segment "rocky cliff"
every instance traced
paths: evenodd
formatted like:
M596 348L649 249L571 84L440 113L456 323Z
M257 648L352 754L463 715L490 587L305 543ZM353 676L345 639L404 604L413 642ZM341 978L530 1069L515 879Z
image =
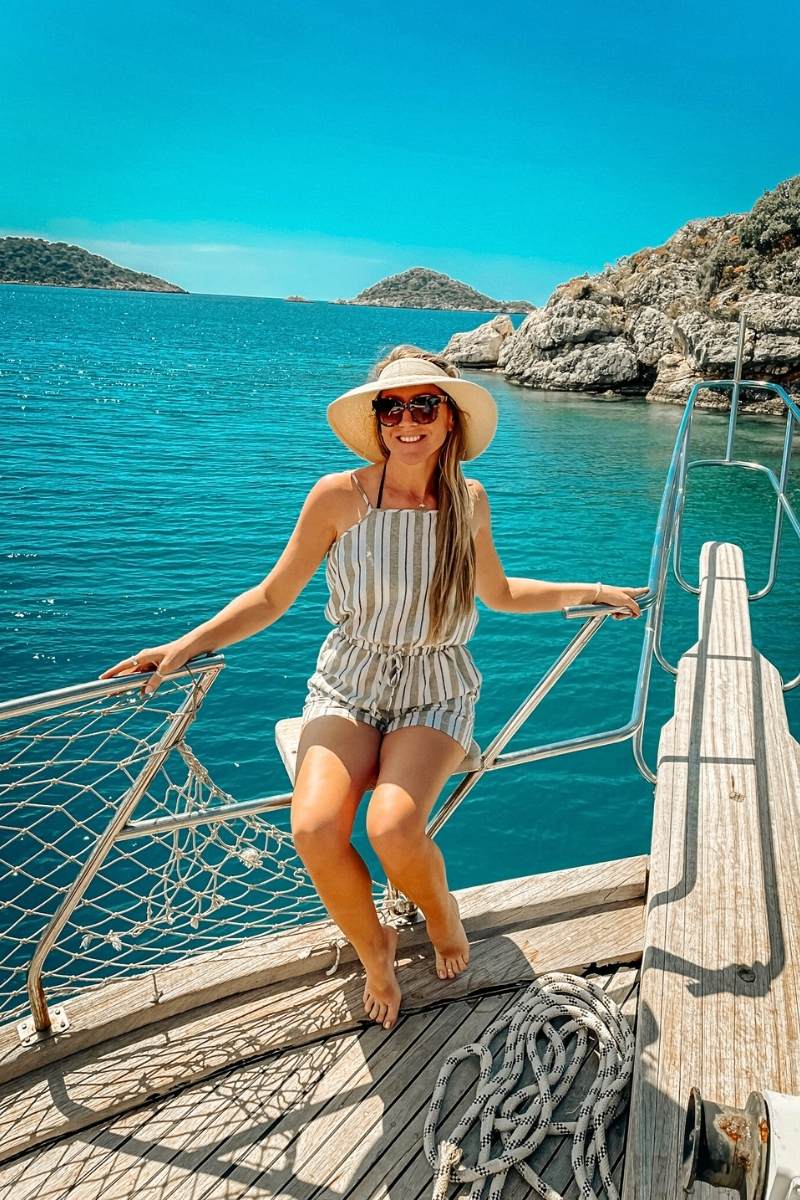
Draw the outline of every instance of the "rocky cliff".
M701 378L727 378L733 373L739 313L746 313L748 328L743 369L745 377L766 378L800 391L800 179L798 175L762 196L749 213L690 221L662 245L623 258L597 275L577 277L558 287L543 307L530 313L515 332L502 333L494 364L511 381L537 389L632 394L646 393L650 399L682 404L692 383ZM468 362L470 338L486 343L489 323L444 350L455 361ZM707 392L703 402L716 407L727 406L727 399ZM780 401L758 401L761 411L779 411Z
M454 279L443 273L420 267L415 267L401 273L387 277L363 291L353 299L337 301L344 304L435 309L446 309L501 312L529 312L535 307L526 301L498 301L480 293L468 285Z
M157 277L121 267L107 259L91 253L80 247L61 242L49 242L43 239L23 237L0 237L0 283L13 284L31 284L177 293L184 293L184 289Z

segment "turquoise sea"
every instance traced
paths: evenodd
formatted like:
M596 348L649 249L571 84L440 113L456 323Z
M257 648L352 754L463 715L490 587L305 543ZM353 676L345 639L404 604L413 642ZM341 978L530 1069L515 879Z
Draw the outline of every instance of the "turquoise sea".
M0 484L4 531L0 588L3 700L90 680L112 663L139 648L178 636L268 574L291 532L303 498L319 474L358 465L326 425L325 403L364 378L375 359L400 340L440 350L453 332L481 324L483 314L375 309L245 298L4 287L0 289L0 399L4 430ZM495 394L501 411L500 430L488 451L466 470L483 481L492 502L496 545L508 575L644 585L662 486L681 410L645 402L538 393L508 385L496 374L475 373ZM647 851L653 790L638 774L627 744L488 774L439 836L454 887ZM288 788L272 734L277 719L299 713L320 644L329 627L322 617L326 591L323 566L290 611L273 627L224 651L228 662L187 739L219 785L242 801ZM510 745L512 749L618 725L629 716L644 622L609 622ZM470 648L484 677L475 735L484 746L579 628L558 614L507 615L479 605L480 621ZM686 575L696 580L699 545L711 537L743 544L752 588L765 580L774 508L771 489L756 473L709 470L692 473L684 542ZM800 670L797 600L800 566L797 541L786 527L778 586L752 610L755 642L786 676ZM696 602L672 582L667 600L665 650L673 662L696 638ZM747 419L737 446L739 457L778 462L783 427L771 418ZM648 761L654 766L659 729L670 713L673 680L654 665L645 746ZM693 457L722 453L726 428L722 415L697 413ZM800 737L800 695L786 698L792 729ZM355 841L380 876L363 834L363 806Z

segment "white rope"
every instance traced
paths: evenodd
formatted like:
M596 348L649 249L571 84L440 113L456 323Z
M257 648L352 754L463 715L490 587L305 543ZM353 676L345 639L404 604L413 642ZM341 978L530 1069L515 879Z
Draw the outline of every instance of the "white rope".
M571 1164L582 1200L598 1200L592 1185L597 1168L609 1200L620 1200L611 1173L605 1134L618 1111L633 1070L634 1040L629 1024L614 1001L591 980L556 972L538 978L477 1040L448 1055L440 1070L423 1129L424 1152L435 1173L432 1200L446 1200L449 1183L472 1182L468 1200L481 1200L487 1179L491 1179L487 1200L499 1200L510 1168L514 1167L538 1194L549 1200L564 1200L525 1162L548 1136L572 1136ZM454 1130L437 1144L437 1126L449 1079L457 1063L473 1055L480 1061L476 1096ZM553 1120L553 1115L571 1087L585 1059L596 1050L600 1067L573 1121ZM460 1144L477 1119L480 1123L480 1147L476 1164L464 1164ZM507 1028L501 1068L493 1075L492 1039ZM514 1092L528 1058L535 1082ZM496 1137L501 1141L502 1151L490 1158Z

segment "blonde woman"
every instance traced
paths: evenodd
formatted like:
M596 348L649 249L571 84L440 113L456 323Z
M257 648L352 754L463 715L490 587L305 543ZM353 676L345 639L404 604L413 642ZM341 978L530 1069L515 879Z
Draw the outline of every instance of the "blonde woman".
M368 465L322 476L309 491L290 539L270 574L212 618L173 643L143 650L104 672L103 676L156 668L144 691L155 692L161 678L201 652L221 649L271 625L289 609L325 558L330 597L324 615L334 625L321 647L305 700L291 811L294 843L330 915L354 947L366 971L363 999L366 1015L389 1030L396 1022L402 995L394 969L397 931L378 920L368 868L350 841L356 810L371 779L376 778L366 815L367 834L390 881L423 912L439 978L454 978L469 964L469 945L439 849L424 830L441 787L469 751L482 679L466 646L478 621L476 595L492 610L535 613L593 601L621 608L617 618L640 615L636 597L648 589L506 577L492 539L489 499L481 483L463 476L461 462L477 458L491 442L497 426L497 406L487 389L460 378L454 365L414 346L402 345L377 364L373 381L345 393L329 405L326 415L336 435Z

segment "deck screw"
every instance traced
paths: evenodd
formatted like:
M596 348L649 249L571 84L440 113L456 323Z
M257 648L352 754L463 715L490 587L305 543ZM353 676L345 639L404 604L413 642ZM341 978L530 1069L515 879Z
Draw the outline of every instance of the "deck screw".
M749 983L754 982L756 977L754 970L744 965L740 965L737 969L737 973L742 980Z

